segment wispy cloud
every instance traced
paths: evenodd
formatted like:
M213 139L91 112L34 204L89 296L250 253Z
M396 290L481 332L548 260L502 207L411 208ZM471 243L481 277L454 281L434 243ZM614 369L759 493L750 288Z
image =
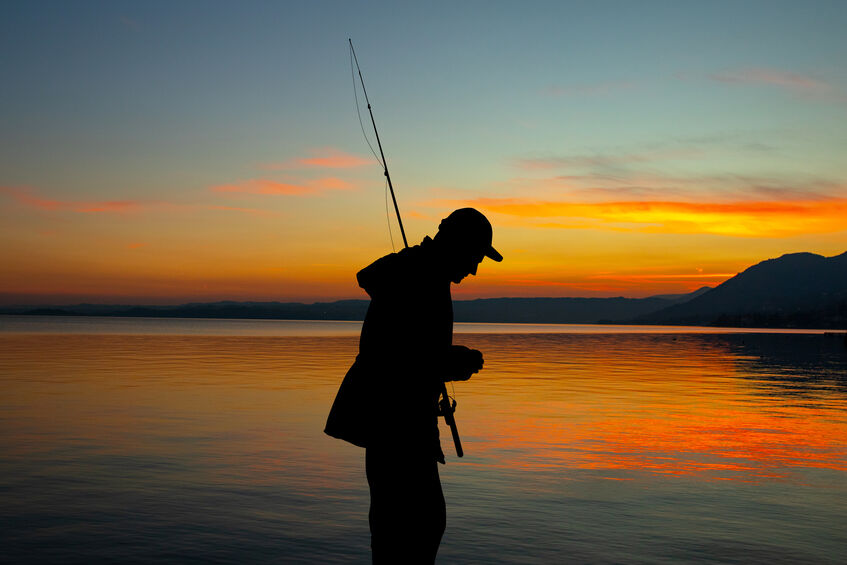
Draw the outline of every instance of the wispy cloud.
M374 159L361 157L361 156L350 154L334 148L328 147L326 148L315 149L310 152L312 156L296 158L280 162L261 163L257 166L262 170L271 171L318 168L343 169L360 167L366 165L372 165L375 163Z
M517 159L513 162L518 168L529 171L562 168L591 168L612 169L636 163L645 163L665 160L690 158L702 155L699 150L689 148L639 153L633 153L582 155L567 155L524 158Z
M727 84L742 85L763 85L775 87L786 91L798 97L828 100L847 101L847 95L827 81L804 74L784 70L761 68L748 68L720 72L707 75L710 80Z
M332 190L350 190L356 187L350 183L335 177L327 177L314 179L297 184L281 182L267 179L251 179L235 183L212 186L209 190L219 193L242 193L260 195L272 195L305 196L317 195Z

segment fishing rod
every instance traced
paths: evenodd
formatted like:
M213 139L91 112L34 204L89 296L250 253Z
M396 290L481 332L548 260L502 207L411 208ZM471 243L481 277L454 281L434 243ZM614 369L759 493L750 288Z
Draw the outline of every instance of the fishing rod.
M371 105L368 98L362 74L351 38L348 38L351 53L354 60L373 127L381 159L380 163L389 188L405 248L409 247L396 198L385 157L378 133ZM454 415L456 404L455 399L451 404L444 381L439 378L441 385L439 408L440 414L444 416L446 422L450 428L457 456L462 457L463 451Z

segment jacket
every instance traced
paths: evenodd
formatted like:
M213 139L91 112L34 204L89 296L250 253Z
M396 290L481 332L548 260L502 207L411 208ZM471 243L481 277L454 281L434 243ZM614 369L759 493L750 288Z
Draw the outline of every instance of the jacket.
M450 283L440 271L432 240L428 237L419 245L383 257L358 272L356 279L371 299L361 332L358 356L344 377L327 419L325 433L361 447L380 445L394 449L431 455L444 462L439 440L436 409L438 397L452 343L453 316Z

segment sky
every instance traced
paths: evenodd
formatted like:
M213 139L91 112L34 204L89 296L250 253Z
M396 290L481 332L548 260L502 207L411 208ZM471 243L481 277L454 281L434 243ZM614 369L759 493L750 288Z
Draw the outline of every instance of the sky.
M365 297L354 274L372 261L403 246L395 218L388 214L384 176L363 135L357 114L348 37L355 45L410 244L435 233L439 220L458 207L475 206L490 218L503 263L483 262L477 275L452 288L455 298L519 296L650 296L712 287L759 261L798 251L833 256L847 251L847 2L283 2L20 2L4 2L0 31L0 304L151 303L226 300L324 301ZM359 86L359 105L365 134L375 143Z

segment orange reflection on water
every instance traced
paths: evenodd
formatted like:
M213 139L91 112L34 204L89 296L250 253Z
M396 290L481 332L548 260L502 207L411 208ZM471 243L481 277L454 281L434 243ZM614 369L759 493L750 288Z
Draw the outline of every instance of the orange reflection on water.
M442 426L442 444L450 460L461 465L552 472L565 481L573 471L588 471L607 479L628 479L642 473L733 480L798 479L808 469L847 471L847 388L843 381L843 355L821 362L820 336L736 336L651 334L459 334L455 340L484 351L485 369L466 383L456 383L459 428L467 456L458 462L452 454L449 432ZM80 454L101 453L189 463L196 478L212 481L248 481L252 484L273 484L283 478L300 490L323 489L361 478L362 451L322 434L325 417L343 375L356 354L356 337L307 337L128 335L15 335L0 339L0 362L8 427L1 443L7 456L24 459L77 447Z
M464 448L486 464L531 470L557 468L565 479L569 470L582 469L607 474L606 478L625 479L641 473L735 480L791 479L806 469L847 470L847 396L844 389L814 381L788 388L783 370L802 380L802 363L769 363L768 358L749 354L745 336L664 336L582 335L578 336L524 336L520 343L505 336L467 336L466 342L486 351L486 370L459 390L461 428L465 436L474 435ZM822 336L806 336L805 344L812 344ZM813 346L809 352L813 361L817 351Z
M339 485L358 478L348 467L358 464L358 448L343 449L338 441L322 435L323 423L336 386L356 352L356 337L301 337L174 335L0 335L0 382L3 388L4 427L0 440L4 457L31 461L60 455L76 465L91 456L125 457L170 469L184 469L194 483L249 483L255 486L284 484L301 492L322 486Z
M683 475L714 472L716 479L740 478L724 472L736 472L755 477L788 477L792 467L829 469L843 471L847 470L844 446L845 427L819 423L818 419L826 416L820 410L793 409L791 414L773 415L711 413L704 411L691 415L698 420L693 425L677 420L650 419L630 420L625 427L611 421L598 423L591 436L603 438L605 452L588 455L580 465L584 468L628 469L633 468L660 473Z

